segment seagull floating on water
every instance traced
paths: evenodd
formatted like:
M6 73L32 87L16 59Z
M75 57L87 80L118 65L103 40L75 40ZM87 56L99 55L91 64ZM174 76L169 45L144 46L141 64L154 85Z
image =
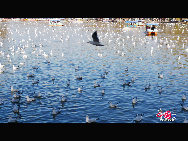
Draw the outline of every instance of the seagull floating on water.
M121 85L123 85L124 88L127 84L127 86L131 86L131 82L125 82Z
M109 72L105 70L104 72L106 76Z
M27 77L34 77L36 75L32 74L27 74Z
M39 93L35 93L34 91L34 97L37 98L41 98L42 96L40 92Z
M23 55L23 59L27 59L27 55Z
M98 46L105 46L103 45L99 42L99 39L97 35L97 31L95 31L92 35L93 41L89 41L88 43Z
M162 91L162 87L160 87L159 91L158 89L159 94L161 94L163 90Z
M143 114L137 114L135 119L133 120L136 122L140 122L142 120Z
M0 62L0 69L3 69L5 65L2 65Z
M5 72L4 71L4 70L0 69L0 74Z
M82 76L77 76L76 79L78 80L82 80Z
M55 77L52 77L52 81L54 85Z
M145 87L145 91L149 90L151 88L151 84L150 83Z
M98 118L91 118L90 120L88 115L86 115L86 123L96 123L96 120L100 119Z
M78 90L78 92L82 92L83 91L81 87L79 87Z
M34 80L36 81L33 80L32 84L35 85L33 84L38 84L39 82L39 80Z
M20 65L23 66L24 64L24 62L20 62Z
M17 99L20 98L20 95L15 93L14 95L13 93L13 98L16 98L14 99L18 98Z
M105 79L106 75L105 77L105 74L101 74L101 78L104 79Z
M13 86L11 86L11 92L14 92L12 93L17 92L18 92L18 90L13 88Z
M94 88L99 87L100 87L100 84L97 84L95 81Z
M30 98L27 94L26 98L27 102L30 102L35 101L35 98Z
M68 79L67 82L67 87L71 86L70 85L70 79Z
M13 64L13 71L17 70L19 67L20 66L14 66Z
M79 66L76 66L75 69L75 71L78 71L79 70Z
M61 102L66 102L67 100L62 94Z
M38 69L40 67L35 66L31 67L34 69Z
M182 109L187 111L188 109L188 107L181 103L180 104L182 107Z
M105 89L104 90L103 88L101 92L103 96L105 93Z
M186 97L183 93L182 97L182 101L185 101L186 99Z
M52 113L53 117L54 116L60 113L60 109L53 108Z
M131 82L134 83L136 78L134 77L132 77Z
M164 79L163 78L163 74L159 74L158 72L158 78Z
M126 67L125 70L126 73L128 71L128 67Z
M132 100L132 104L136 104L137 102L137 97L134 97Z
M108 106L111 108L117 108L118 103L116 104L112 104L112 102L107 102L111 105Z

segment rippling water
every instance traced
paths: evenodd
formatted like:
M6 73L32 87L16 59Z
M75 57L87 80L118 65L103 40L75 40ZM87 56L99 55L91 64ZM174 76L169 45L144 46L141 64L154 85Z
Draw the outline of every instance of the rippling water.
M11 21L0 23L0 41L2 44L0 47L0 63L5 65L5 71L0 74L0 97L4 102L0 107L0 122L4 123L8 122L9 116L18 117L18 122L23 123L85 123L85 118L87 114L92 118L99 118L98 123L133 123L137 113L138 114L144 113L142 123L163 123L156 116L160 107L164 111L170 110L171 112L176 114L176 120L172 122L182 123L185 117L188 119L188 112L183 110L180 104L182 95L188 93L188 53L186 49L188 48L187 39L187 25L178 23L174 24L160 24L158 36L153 37L144 35L145 27L125 29L123 23L82 22L84 23L65 22L63 27L52 27L48 26L48 22L42 21L35 22ZM15 104L11 102L12 96L10 86L23 92L21 95L20 102L16 105L20 105L19 114L14 114L12 110ZM100 41L106 46L94 46L87 43L91 39L91 35L97 29ZM35 93L42 93L42 98L37 98L35 102L27 103L25 96L33 97ZM51 115L53 107L60 108L61 112L54 117ZM122 87L123 82L127 82L132 80L133 77L136 81L129 86ZM109 108L109 100L113 103L119 103L116 109ZM63 105L60 101L62 95L66 96L67 100ZM133 107L132 103L132 97L137 97L138 101ZM28 73L36 74L34 78L27 78ZM105 79L100 78L106 70L108 73ZM145 86L151 83L151 89L145 91ZM158 78L158 73L162 73L165 77L162 79ZM20 66L18 70L13 71L12 66ZM94 88L94 83L99 83L101 87ZM32 82L38 79L40 83L33 85ZM82 76L83 80L76 80L76 76ZM70 78L70 86L67 88L67 82ZM81 94L77 89L83 86ZM102 89L105 89L105 95L101 94ZM27 58L23 59L23 55L27 55ZM161 87L162 93L158 94ZM31 67L39 67L35 70ZM186 100L184 105L188 105ZM53 76L56 79L52 81ZM78 67L78 71L74 69ZM128 67L128 71L124 70Z

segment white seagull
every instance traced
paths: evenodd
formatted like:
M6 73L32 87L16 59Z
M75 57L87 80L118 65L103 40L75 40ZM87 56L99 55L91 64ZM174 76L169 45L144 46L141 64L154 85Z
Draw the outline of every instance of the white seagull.
M142 120L143 114L137 114L135 119L133 119L137 122L140 122Z
M182 97L182 101L185 101L186 99L186 97L183 93Z
M86 115L86 123L96 123L96 120L100 119L98 118L91 118L90 120L88 115Z
M20 66L14 66L13 64L13 71L17 70L19 67Z
M52 115L54 116L60 113L60 109L55 109L53 106Z
M67 100L62 94L61 102L66 102Z
M18 92L18 90L13 88L13 86L11 86L11 92Z
M158 78L164 79L163 78L163 74L159 74L158 72Z
M105 94L105 89L102 89L101 93L104 94Z
M132 104L136 104L137 102L137 97L136 97L132 99Z
M6 66L4 64L3 66L0 62L0 69L2 69Z
M30 98L27 94L26 98L27 102L30 102L35 101L35 98Z
M83 91L81 87L79 87L78 90L78 92L82 92Z
M111 105L108 106L111 108L117 108L117 104L119 103L115 104L112 104L112 102L107 102Z
M23 59L27 59L27 55L23 55Z

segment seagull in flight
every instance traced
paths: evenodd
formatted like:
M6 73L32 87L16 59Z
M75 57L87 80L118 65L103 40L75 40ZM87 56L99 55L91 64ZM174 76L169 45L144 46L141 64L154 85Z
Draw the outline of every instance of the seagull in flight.
M99 39L97 35L97 31L95 31L92 35L93 41L89 41L88 43L98 46L105 46L103 45L99 42Z

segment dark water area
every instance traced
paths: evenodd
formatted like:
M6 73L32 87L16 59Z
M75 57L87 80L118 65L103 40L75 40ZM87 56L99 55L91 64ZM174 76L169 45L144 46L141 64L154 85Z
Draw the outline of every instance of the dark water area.
M0 98L3 102L0 106L0 123L7 123L10 116L16 117L19 123L86 123L86 115L92 118L99 118L96 122L103 123L133 123L137 113L138 114L144 113L141 123L182 123L188 116L188 111L182 109L181 100L183 94L188 96L188 45L187 40L188 30L188 25L179 23L161 23L158 28L159 32L157 36L144 36L145 27L135 28L125 28L123 23L113 23L94 21L80 23L76 22L64 22L64 26L49 26L47 21L9 21L7 22L0 22L0 63L5 66L1 69L0 76ZM160 107L164 112L169 110L176 115L176 121L160 121L156 115ZM96 46L86 43L92 39L91 35L97 29L99 40L105 46ZM18 103L11 102L13 95L11 92L11 86L22 92L20 99ZM31 102L27 102L26 96L32 98L39 93L43 96ZM52 115L53 107L60 109L60 113L55 116ZM19 104L19 113L13 113L13 107ZM117 108L109 108L109 101L114 104L118 103ZM137 97L138 102L133 106L132 102L133 97ZM62 94L68 101L61 103ZM158 78L158 73L163 74L163 78ZM13 66L19 66L18 70L13 70ZM77 76L82 76L82 80L76 80ZM28 74L34 74L34 77L27 77ZM149 90L144 89L150 84L151 85ZM79 86L84 91L78 92ZM122 84L130 82L131 86ZM95 83L101 86L94 88ZM105 94L100 93L105 88ZM188 106L188 100L183 103ZM39 81L38 85L33 83ZM70 79L70 86L67 85ZM100 77L105 74L105 78Z

